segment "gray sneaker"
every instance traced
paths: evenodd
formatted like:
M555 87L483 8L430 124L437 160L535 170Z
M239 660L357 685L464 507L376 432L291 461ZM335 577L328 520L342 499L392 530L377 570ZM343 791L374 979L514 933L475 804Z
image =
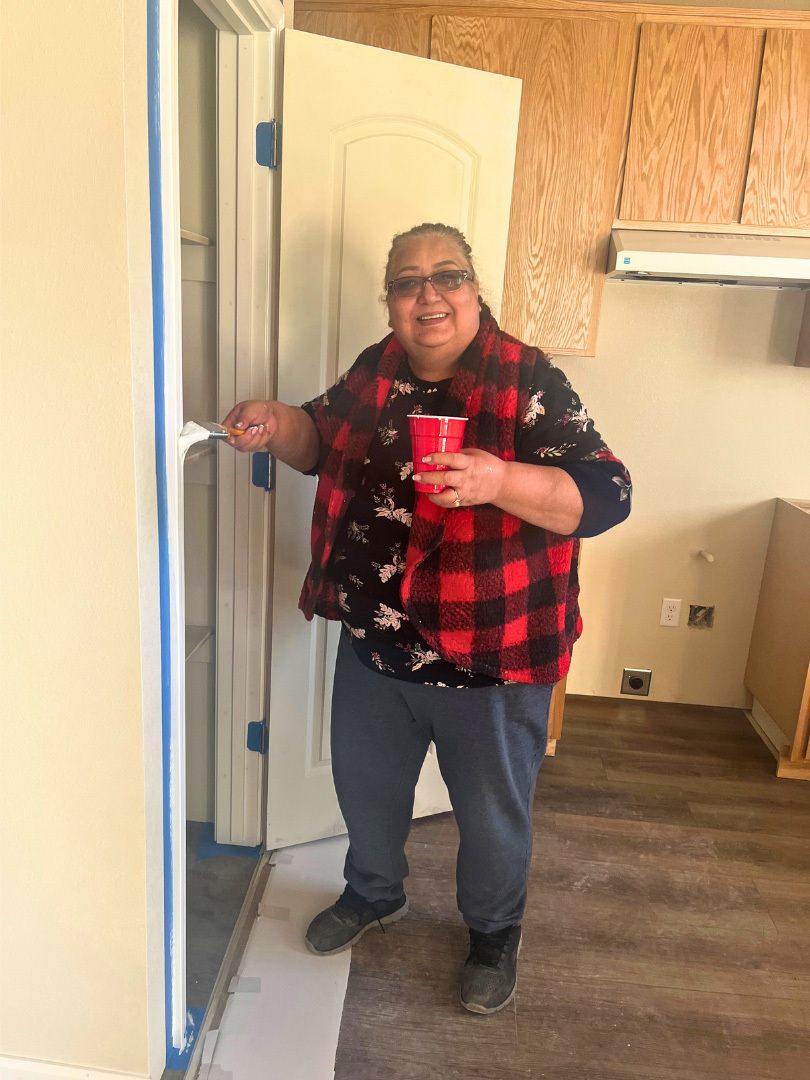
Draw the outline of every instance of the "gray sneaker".
M372 926L379 924L384 933L384 924L395 922L407 914L409 907L408 898L404 896L391 901L367 901L347 885L341 897L330 907L319 913L310 923L305 939L308 950L318 955L331 955L349 948Z
M522 940L521 925L517 924L489 934L481 933L470 928L470 952L464 967L460 997L461 1003L466 1010L481 1014L491 1014L504 1008L514 997L516 985L516 966Z

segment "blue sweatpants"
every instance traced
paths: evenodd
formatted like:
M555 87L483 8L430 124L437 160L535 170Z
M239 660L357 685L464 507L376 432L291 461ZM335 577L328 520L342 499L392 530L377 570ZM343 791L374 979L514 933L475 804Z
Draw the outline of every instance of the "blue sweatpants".
M412 684L368 670L358 659L344 631L339 646L334 681L331 730L332 767L339 802L348 830L350 843L345 866L345 878L356 892L371 901L394 899L402 895L408 866L404 851L412 819L415 786L431 740L435 743L439 767L449 792L460 836L457 864L457 901L466 925L486 934L520 922L526 902L527 877L532 847L532 803L537 774L545 752L552 685L514 684L476 689L459 689Z

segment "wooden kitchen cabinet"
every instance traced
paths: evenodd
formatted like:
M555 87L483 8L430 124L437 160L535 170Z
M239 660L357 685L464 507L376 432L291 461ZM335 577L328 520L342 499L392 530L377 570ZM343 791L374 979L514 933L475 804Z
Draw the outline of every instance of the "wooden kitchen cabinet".
M766 41L741 223L755 227L768 226L810 229L810 30L768 30Z
M810 781L810 502L778 499L776 505L745 675L745 685L752 698L751 721L779 761L777 775Z
M412 55L427 57L429 49L430 27L430 14L424 14L393 11L358 12L337 10L307 10L296 6L294 21L295 29L316 34Z
M686 7L564 0L422 0L296 0L294 21L298 29L522 78L523 90L501 322L506 330L554 355L594 355L610 230L615 223L650 228L776 232L782 229L810 233L810 16L797 12ZM810 300L807 311L798 362L810 364Z
M635 17L618 13L609 17L587 18L562 15L526 18L472 17L437 14L432 21L430 58L520 78L523 85L501 323L508 332L551 353L593 355L609 236L615 210L635 48Z
M650 23L642 25L620 217L625 221L718 224L739 222L744 190L764 36L762 29L683 23Z

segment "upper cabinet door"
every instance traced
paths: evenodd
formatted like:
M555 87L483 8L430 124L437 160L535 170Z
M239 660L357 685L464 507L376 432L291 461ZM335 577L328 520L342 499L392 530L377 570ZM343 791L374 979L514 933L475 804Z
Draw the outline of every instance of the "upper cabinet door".
M684 24L646 23L642 29L629 144L620 216L623 220L718 224L739 222L742 204L764 34L760 29Z
M810 229L810 30L768 30L767 35L742 220L745 225Z
M504 294L502 326L509 332L552 353L593 355L608 241L615 210L635 44L635 16L619 14L608 17L539 17L523 18L434 16L432 25L431 58L521 78L523 85Z
M296 9L295 14L295 26L296 30L384 49L427 58L429 50L430 28L430 15L397 11L391 12L312 11Z

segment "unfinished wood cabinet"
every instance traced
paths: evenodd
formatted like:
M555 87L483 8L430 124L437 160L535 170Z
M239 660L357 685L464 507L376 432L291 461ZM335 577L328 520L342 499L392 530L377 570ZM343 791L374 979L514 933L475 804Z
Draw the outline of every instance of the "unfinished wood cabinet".
M777 775L810 780L810 503L779 499L776 506L745 676L745 686L753 698L751 714L755 726L779 759Z
M810 30L768 30L765 47L742 217L742 223L756 227L769 226L810 229Z
M761 29L687 23L651 23L642 26L620 218L627 221L731 224L740 220L764 35Z
M548 723L548 738L546 756L555 756L557 743L561 737L566 693L567 676L554 686L549 706Z
M436 15L432 21L430 58L520 78L523 86L501 324L509 332L554 354L593 355L605 264L621 162L635 46L635 18L620 14L591 18L560 16L513 18Z
M430 30L430 15L395 11L388 12L378 11L369 12L306 10L297 6L295 13L295 28L302 31L422 57L428 57Z

